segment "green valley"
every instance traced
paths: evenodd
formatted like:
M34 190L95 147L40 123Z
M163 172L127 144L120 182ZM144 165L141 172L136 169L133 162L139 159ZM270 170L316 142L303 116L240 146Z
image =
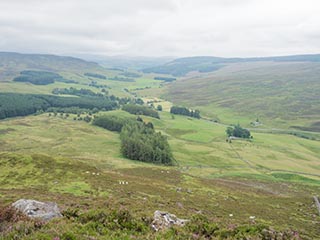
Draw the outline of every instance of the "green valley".
M7 239L301 239L316 239L319 235L320 219L312 197L320 194L320 134L317 129L319 117L319 67L317 62L270 62L258 61L226 63L221 68L199 73L192 72L173 81L165 81L174 77L166 73L146 73L131 69L112 69L78 59L45 55L11 55L2 53L0 69L0 94L22 93L38 97L44 95L41 99L57 99L65 104L69 101L77 104L40 107L35 111L19 116L0 120L0 222L0 239ZM159 151L156 145L162 144L159 139L166 139L174 160L172 166L128 159L121 152L121 130L125 124L138 121L153 129L141 128L140 136L133 131L134 139L140 138L145 142L154 134L160 133L152 150ZM45 222L26 219L7 208L20 198L56 202L61 210L62 217ZM53 72L75 82L70 83L57 81L44 85L12 81L24 70ZM154 231L151 226L153 213L157 210L166 211L189 220L184 227L174 226L163 231ZM239 124L251 131L252 138L237 138L226 134L227 126ZM109 117L115 130L109 131L100 124L93 124L96 119ZM181 115L169 113L173 105L189 110L187 114ZM96 105L83 107L79 102L94 99ZM106 109L106 100L117 103ZM3 100L0 104L0 113L7 104ZM132 78L134 81L120 81L124 78ZM143 132L153 133L146 137Z

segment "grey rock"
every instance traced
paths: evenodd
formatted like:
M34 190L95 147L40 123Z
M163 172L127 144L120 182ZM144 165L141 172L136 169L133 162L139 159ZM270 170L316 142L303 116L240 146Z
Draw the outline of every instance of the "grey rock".
M34 200L21 199L12 204L13 207L20 211L27 216L31 218L38 218L44 221L48 221L54 218L58 217L62 217L62 216L58 207L56 203L52 202L42 202Z
M169 228L174 225L180 226L184 226L189 220L184 219L180 219L173 214L167 213L169 212L163 212L158 210L154 212L154 219L151 226L155 231L159 231L160 230Z

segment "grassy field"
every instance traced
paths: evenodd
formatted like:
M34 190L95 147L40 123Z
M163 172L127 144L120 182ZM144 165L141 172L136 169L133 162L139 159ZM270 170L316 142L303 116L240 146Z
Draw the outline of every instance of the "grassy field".
M230 64L214 72L181 79L168 86L166 93L161 95L176 103L200 109L202 113L227 124L239 122L247 126L258 117L265 127L273 127L310 126L318 121L320 116L320 104L318 94L319 90L319 81L318 76L320 71L320 67L319 63L290 63L262 62L258 63L244 63Z
M99 208L106 199L113 208L121 206L129 209L137 216L152 215L153 211L160 209L170 211L182 217L189 218L199 211L223 226L230 224L248 224L250 215L256 216L257 222L285 229L297 229L305 238L317 236L319 220L316 216L316 210L312 203L312 197L319 191L320 177L315 176L319 171L319 142L288 135L266 134L256 133L252 142L243 141L225 142L224 127L207 121L178 116L171 117L170 113L162 112L161 120L143 117L144 121L152 121L157 129L167 135L175 157L179 165L172 167L162 167L124 159L119 154L120 143L118 134L91 125L82 121L74 121L71 115L67 120L58 116L54 117L47 114L3 120L0 124L0 157L1 171L0 176L1 188L0 203L7 204L21 197L32 198L36 195L39 200L55 200L65 210L85 203L91 208ZM103 114L130 116L127 112L111 111ZM129 185L119 185L119 181L128 181ZM59 231L64 231L62 226L58 224ZM234 214L231 219L228 214Z
M253 133L253 141L235 140L232 144L226 143L225 127L208 121L195 119L177 115L173 116L166 112L162 112L160 120L146 117L142 117L146 121L151 121L157 129L167 135L175 157L180 167L188 167L188 172L195 175L211 177L241 173L264 174L272 178L273 171L294 172L303 174L312 178L320 177L319 171L320 167L319 159L320 153L319 141L306 139L291 135L263 133ZM113 133L90 125L81 121L74 121L72 115L67 119L44 115L6 120L2 121L0 126L1 136L1 151L14 152L29 154L36 153L59 157L65 157L85 161L89 160L94 162L97 166L104 165L116 168L134 166L140 163L123 159L119 154L120 143L118 134ZM120 111L111 111L104 114L131 116L127 113Z

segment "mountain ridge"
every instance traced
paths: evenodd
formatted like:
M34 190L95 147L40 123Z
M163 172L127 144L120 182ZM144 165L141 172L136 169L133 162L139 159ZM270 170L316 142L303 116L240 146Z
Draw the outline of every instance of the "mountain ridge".
M217 70L223 67L228 64L234 63L251 62L264 62L262 61L270 62L268 61L277 62L320 62L320 54L303 54L301 55L275 56L267 57L238 58L238 57L233 58L229 58L210 56L199 56L179 58L165 64L150 68L146 68L142 70L145 73L150 73L167 74L179 77L183 76L190 72L194 71L203 72L212 72Z

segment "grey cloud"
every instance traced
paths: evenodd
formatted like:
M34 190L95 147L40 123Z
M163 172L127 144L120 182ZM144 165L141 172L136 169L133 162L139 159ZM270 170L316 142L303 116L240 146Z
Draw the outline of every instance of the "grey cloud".
M163 56L174 55L178 56L199 55L236 56L254 56L320 52L319 38L320 34L320 3L316 0L261 0L257 1L251 0L92 0L27 0L12 0L8 1L0 1L0 51L45 52L63 54L71 54L90 53L110 55L132 55Z

